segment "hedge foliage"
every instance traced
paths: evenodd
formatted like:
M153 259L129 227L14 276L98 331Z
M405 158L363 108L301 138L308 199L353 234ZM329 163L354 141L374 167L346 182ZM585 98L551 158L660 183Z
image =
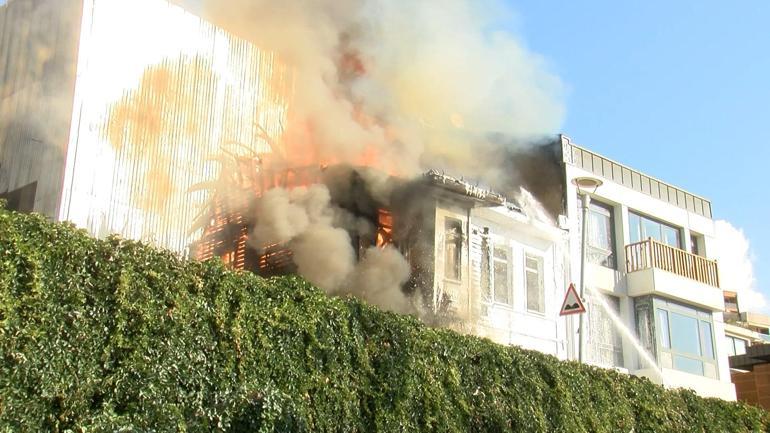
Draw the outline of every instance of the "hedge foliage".
M69 225L49 223L43 217L0 211L0 431L62 431L403 432L768 432L768 413L742 404L700 398L687 391L668 392L648 381L556 359L549 356L424 326L414 318L386 313L356 300L333 299L296 277L265 280L251 274L232 272L218 262L194 263L132 241L118 239L96 240Z

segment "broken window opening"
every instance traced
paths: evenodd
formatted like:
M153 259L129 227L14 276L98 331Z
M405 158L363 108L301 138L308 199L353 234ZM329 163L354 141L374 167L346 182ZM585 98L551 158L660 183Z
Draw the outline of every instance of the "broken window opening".
M461 221L453 218L446 218L445 223L445 266L444 273L446 278L451 280L460 281L462 277L461 269L462 243L463 234Z
M385 209L378 209L378 225L376 237L376 246L379 248L383 248L394 243L393 238L393 217L391 212Z

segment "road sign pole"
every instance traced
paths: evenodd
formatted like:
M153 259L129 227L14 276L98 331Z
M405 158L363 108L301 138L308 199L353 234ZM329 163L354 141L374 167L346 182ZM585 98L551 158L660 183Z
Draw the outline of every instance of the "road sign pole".
M584 301L586 273L585 271L587 254L587 242L588 238L587 234L588 228L588 212L590 204L590 197L588 193L582 193L582 209L581 250L580 281L579 295L581 301ZM583 363L585 358L585 343L584 314L580 314L578 330L579 343L578 352L578 359L580 363Z

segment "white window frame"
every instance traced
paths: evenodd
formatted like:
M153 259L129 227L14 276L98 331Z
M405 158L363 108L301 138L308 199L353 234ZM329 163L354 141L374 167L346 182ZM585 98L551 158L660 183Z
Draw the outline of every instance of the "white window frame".
M711 314L707 311L669 301L659 298L653 298L653 311L656 329L656 343L659 351L669 353L672 357L672 368L678 371L703 377L705 376L676 368L675 357L680 357L701 362L704 370L706 363L713 365L718 376L717 361L719 355L713 318ZM700 354L685 352L673 347L672 321L671 317L673 313L695 320L699 339L698 344ZM710 346L713 353L712 357L705 355L706 343L701 324L702 322L710 325ZM659 311L666 311L668 327L663 326ZM668 342L664 340L664 334L668 338Z
M746 354L746 350L750 345L748 340L742 338L729 335L725 335L728 349L728 355L731 356L742 355ZM736 341L742 341L744 345L743 353L737 353L736 346Z
M514 301L513 278L512 268L513 260L513 252L511 247L504 242L492 242L489 251L490 257L489 261L490 265L490 270L489 274L490 280L490 285L493 303L513 307ZM506 279L505 283L507 291L507 302L499 301L497 298L497 282L495 270L495 265L498 263L504 263L506 271ZM498 258L495 253L497 249L504 251L506 255L506 259L505 260Z
M528 312L539 315L545 315L546 311L545 286L545 280L544 276L545 262L544 257L541 253L525 250L523 256L523 282L525 297L525 305ZM530 308L529 300L530 298L530 289L527 276L532 271L537 272L539 289L539 295L542 310L534 309ZM528 259L534 259L537 263L537 269L530 268L527 263Z

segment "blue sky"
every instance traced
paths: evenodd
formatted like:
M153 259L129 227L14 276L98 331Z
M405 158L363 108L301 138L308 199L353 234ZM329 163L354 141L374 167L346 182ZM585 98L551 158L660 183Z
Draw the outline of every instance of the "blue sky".
M725 219L743 230L751 243L758 288L770 299L770 195L767 178L770 171L770 146L767 142L770 118L770 2L766 0L744 0L739 2L682 0L670 2L656 0L624 2L610 1L568 2L507 0L519 15L512 26L532 51L545 57L552 71L560 76L566 88L566 118L562 131L576 142L614 159L712 200L715 219Z

